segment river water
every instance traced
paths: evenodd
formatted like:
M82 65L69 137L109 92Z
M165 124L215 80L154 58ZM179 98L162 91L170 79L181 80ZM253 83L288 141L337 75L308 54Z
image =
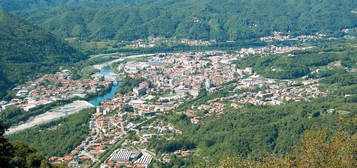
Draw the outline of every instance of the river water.
M43 114L34 117L22 124L15 126L11 127L5 134L9 134L30 128L34 126L40 125L65 116L76 113L82 110L83 109L95 106L97 106L102 102L115 96L115 92L118 87L118 86L117 82L115 85L113 84L111 89L110 92L106 93L105 95L94 98L88 102L86 101L76 101L72 103L62 106L64 107L53 109ZM112 71L109 69L103 69L99 72L104 75L109 75Z
M97 97L90 100L89 103L93 104L91 105L97 106L102 102L106 100L114 97L115 96L115 92L118 87L119 87L118 83L114 84L113 84L111 89L110 92L107 93L102 96ZM101 69L100 73L103 75L107 75L112 72L110 69L106 69L105 68Z

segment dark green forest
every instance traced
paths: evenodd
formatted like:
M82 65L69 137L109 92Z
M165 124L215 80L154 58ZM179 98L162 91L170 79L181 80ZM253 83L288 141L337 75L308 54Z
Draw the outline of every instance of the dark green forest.
M24 82L34 77L40 73L48 73L58 71L58 68L62 65L67 65L78 61L85 58L85 57L72 47L65 42L56 38L56 36L34 25L20 19L0 9L0 75L1 79L0 84L0 97L5 96L6 89L10 88L14 84Z
M52 167L44 156L34 148L25 144L21 142L10 142L6 139L4 137L5 127L4 128L0 121L0 167L3 168L34 168L39 167L48 168Z
M3 1L0 1L1 6L3 9L11 11L12 10L19 10L35 8L45 8L58 6L69 5L75 4L81 2L90 2L103 1L101 0L34 0L30 1L26 0L13 0L9 1L5 0L1 0Z
M136 0L132 1L124 0L109 0L105 1L95 0L76 1L72 0L51 1L43 0L35 1L17 0L11 4L6 0L0 0L0 6L13 12L41 26L54 33L67 37L77 37L96 40L105 39L133 40L152 36L171 37L222 41L247 39L269 35L274 31L290 32L294 34L309 34L319 32L336 35L340 35L340 29L357 27L357 16L351 11L356 9L357 1L353 0L239 0L227 0L223 1L217 0Z

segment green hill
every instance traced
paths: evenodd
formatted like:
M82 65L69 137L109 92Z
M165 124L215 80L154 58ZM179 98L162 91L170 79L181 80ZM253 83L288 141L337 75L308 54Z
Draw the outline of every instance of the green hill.
M53 7L42 8L42 5L36 5L26 10L17 10L16 13L34 22L43 26L52 32L68 37L80 37L94 39L111 39L130 40L155 36L186 38L207 40L212 39L221 41L247 39L262 36L269 35L274 31L289 32L303 34L308 34L318 32L337 34L343 29L357 26L357 15L351 12L357 8L357 2L349 0L233 0L149 0L135 0L131 1L125 0L117 0L95 1L88 0L86 1L67 3ZM20 2L24 0L16 0Z
M15 10L20 10L33 8L37 8L41 7L42 8L66 5L74 4L79 2L90 1L99 1L97 0L30 0L32 1L26 0L10 0L12 1L6 0L1 0L0 2L0 6L4 9L8 11Z
M43 30L36 26L26 22L4 11L0 10L0 75L1 79L0 84L0 96L4 96L6 89L14 85L16 83L23 82L36 76L37 74L45 72L52 72L58 70L59 66L76 62L84 58L84 56L63 41L59 40L53 35Z

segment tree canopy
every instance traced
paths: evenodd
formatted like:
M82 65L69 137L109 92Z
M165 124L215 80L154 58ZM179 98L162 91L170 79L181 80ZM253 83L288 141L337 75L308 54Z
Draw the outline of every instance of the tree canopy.
M84 56L65 42L59 39L54 35L34 25L20 19L0 9L0 75L1 79L0 84L0 97L5 95L5 90L17 83L21 83L30 79L41 73L46 73L58 71L58 68L62 65L73 63L85 58Z
M14 168L46 168L51 167L46 158L34 148L20 142L15 142L9 143L7 139L4 138L5 126L4 128L0 122L0 167L7 168L9 167Z
M357 18L353 11L357 5L357 1L345 0L273 0L193 0L136 0L132 1L124 0L109 0L105 1L93 0L77 1L73 0L49 1L45 0L39 1L18 0L10 4L5 0L1 0L0 4L3 8L11 10L35 23L39 24L51 31L66 37L77 37L93 39L109 39L132 40L153 36L185 38L207 40L216 40L220 41L248 39L268 35L275 31L289 32L300 34L309 34L318 32L339 34L342 29L356 27Z

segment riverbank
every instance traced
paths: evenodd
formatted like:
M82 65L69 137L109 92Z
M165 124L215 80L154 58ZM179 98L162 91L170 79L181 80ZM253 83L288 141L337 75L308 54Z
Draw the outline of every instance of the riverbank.
M118 84L114 85L114 83L111 87L110 92L98 97L90 99L89 102L91 104L94 106L96 106L100 105L100 103L104 101L113 97L114 97L116 91L119 86Z
M89 124L83 124L85 123L89 123L91 117L95 110L93 107L88 109L84 109L79 112L44 124L30 128L24 131L20 131L10 135L6 136L10 141L20 141L35 147L39 152L43 153L44 156L49 158L55 155L58 156L64 156L70 154L73 149L77 146L81 144L83 140L84 140L90 136Z
M96 106L100 105L100 103L115 96L115 93L119 85L118 81L115 80L111 85L111 86L97 94L97 96L93 96L86 98L92 105ZM100 70L100 73L102 76L103 74L105 78L107 76L112 77L114 73L114 77L115 75L115 73L110 69L104 68Z
M59 108L51 110L47 112L40 115L33 117L35 118L30 119L24 123L17 126L10 127L6 133L5 134L7 135L20 131L39 125L61 118L69 115L74 114L84 109L94 107L93 105L86 101L80 100L71 103L63 106Z

